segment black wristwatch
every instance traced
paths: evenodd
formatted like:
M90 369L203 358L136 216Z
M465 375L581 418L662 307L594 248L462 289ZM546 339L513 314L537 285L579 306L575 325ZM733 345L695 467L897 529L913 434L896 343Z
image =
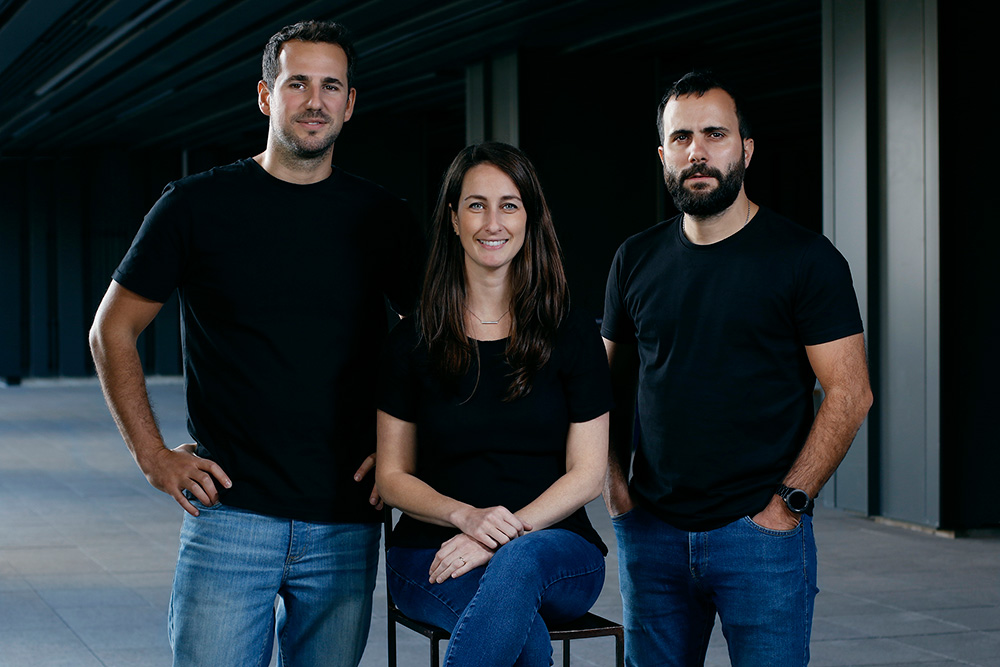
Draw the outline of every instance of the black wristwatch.
M796 514L809 513L812 509L814 504L814 500L806 491L799 489L794 489L781 484L778 488L775 493L785 501L786 505L790 511Z

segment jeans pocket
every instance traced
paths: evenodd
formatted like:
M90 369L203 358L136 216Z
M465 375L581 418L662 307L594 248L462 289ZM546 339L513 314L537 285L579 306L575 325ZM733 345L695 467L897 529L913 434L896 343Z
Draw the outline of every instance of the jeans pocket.
M802 530L802 519L800 518L798 523L794 528L786 530L776 530L765 527L757 523L748 515L743 518L743 520L761 534L774 536L777 537L782 537L794 535Z

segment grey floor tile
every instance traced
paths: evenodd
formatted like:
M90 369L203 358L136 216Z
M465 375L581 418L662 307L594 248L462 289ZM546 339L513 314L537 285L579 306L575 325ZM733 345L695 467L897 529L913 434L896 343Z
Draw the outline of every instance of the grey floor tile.
M901 611L903 612L828 617L824 619L830 623L854 630L862 636L883 638L918 635L934 635L955 634L968 631L966 627L937 619L918 612Z
M909 646L892 639L869 639L839 640L812 642L810 649L811 653L810 667L835 667L881 665L915 665L940 660L942 656Z
M17 630L0 625L0 667L102 667L102 663L78 637L66 628L25 629Z
M985 667L995 667L1000 666L1000 632L970 632L941 637L931 636L919 636L902 638L898 639L907 645L936 654L940 657L947 657L965 661L969 664Z

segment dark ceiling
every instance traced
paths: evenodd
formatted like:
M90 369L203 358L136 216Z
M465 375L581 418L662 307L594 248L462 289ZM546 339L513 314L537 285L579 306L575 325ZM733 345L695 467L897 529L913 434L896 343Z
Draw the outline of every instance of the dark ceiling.
M791 0L719 0L704 3L564 0L345 1L217 0L0 0L0 156L56 155L97 146L169 149L243 143L250 134L258 137L266 123L254 104L263 43L281 26L307 18L332 18L347 24L355 33L359 55L359 111L367 113L389 108L403 112L411 108L464 100L464 66L485 56L515 49L543 49L559 54L643 49L677 61L681 72L699 52L733 53L728 72L761 78L771 68L785 75L799 63L798 52L817 50L819 2ZM595 86L613 88L614 81L595 81ZM810 86L818 85L818 70Z

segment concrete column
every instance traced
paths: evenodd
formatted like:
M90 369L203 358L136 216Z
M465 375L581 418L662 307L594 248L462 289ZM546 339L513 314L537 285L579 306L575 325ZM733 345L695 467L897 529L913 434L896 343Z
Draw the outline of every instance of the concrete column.
M823 0L823 230L849 261L867 337L871 335L871 321L868 315L868 205L868 60L866 45L865 0ZM867 421L859 432L847 456L822 493L823 503L868 514L878 510L869 503L870 447Z
M881 381L876 394L881 407L880 430L880 512L883 516L935 527L940 525L940 311L939 284L940 256L937 47L937 0L902 2L879 1L880 88L882 93L880 127L879 249Z

